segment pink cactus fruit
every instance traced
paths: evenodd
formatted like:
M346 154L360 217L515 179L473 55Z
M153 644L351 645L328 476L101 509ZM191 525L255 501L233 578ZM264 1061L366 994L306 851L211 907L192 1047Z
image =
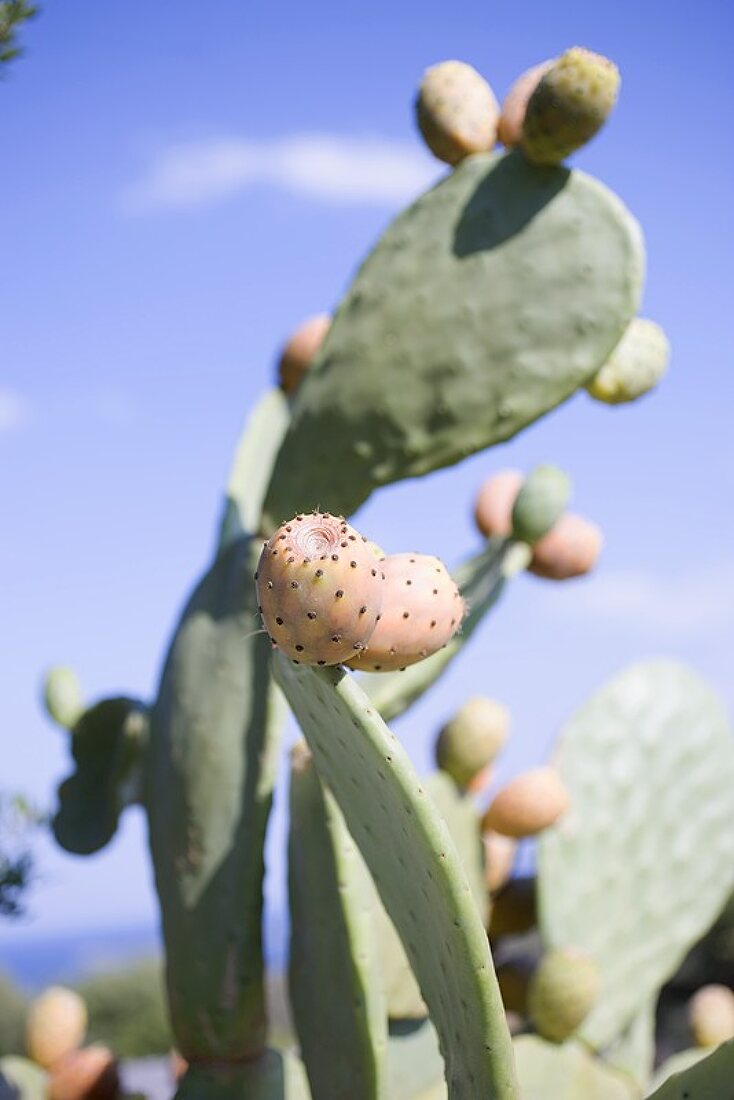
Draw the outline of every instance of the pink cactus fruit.
M688 1017L693 1038L697 1046L707 1048L717 1046L734 1038L734 991L722 984L709 984L699 988L690 1001L688 1007Z
M28 1057L42 1067L48 1069L66 1055L81 1046L86 1033L88 1020L86 1004L79 994L72 990L61 986L51 986L39 995L30 1005L26 1020L25 1035L25 1044Z
M332 318L327 314L318 314L307 319L294 331L283 348L278 365L278 375L279 385L286 394L294 394L303 377L320 348L330 328Z
M554 580L565 580L583 575L591 571L597 562L603 547L603 535L601 529L595 524L581 516L567 512L557 522L548 533L534 545L532 559L528 569L537 576Z
M526 70L513 84L503 102L498 127L498 138L506 147L513 147L520 144L527 105L530 98L542 78L552 65L554 60L547 60Z
M385 587L384 570L365 539L342 518L316 511L309 514L300 514L281 526L264 546L255 576L259 607L263 623L273 643L293 660L304 664L331 665L342 663L365 648L380 618Z
M388 555L380 564L385 578L382 616L364 651L347 663L353 668L364 671L385 672L404 668L429 656L447 644L459 628L465 614L465 605L456 585L441 561L437 557L413 553Z
M487 479L482 485L476 499L474 515L477 528L485 537L509 537L512 533L512 513L514 502L525 479L522 473L515 469L505 469L498 472Z
M437 158L451 165L456 164L470 154L491 150L496 141L499 106L491 87L473 67L463 62L449 59L426 70L420 85L416 102L417 123L428 147Z
M536 835L553 825L566 811L569 805L568 793L558 772L552 767L546 766L533 769L519 775L499 791L489 806L482 820L482 831L492 830L517 839Z
M69 1053L53 1066L49 1077L48 1094L49 1100L116 1100L120 1094L120 1082L117 1062L111 1051L104 1046L94 1045Z
M510 879L516 855L518 843L514 838L506 836L488 829L482 836L484 851L485 873L485 880L488 891L493 894L500 890Z

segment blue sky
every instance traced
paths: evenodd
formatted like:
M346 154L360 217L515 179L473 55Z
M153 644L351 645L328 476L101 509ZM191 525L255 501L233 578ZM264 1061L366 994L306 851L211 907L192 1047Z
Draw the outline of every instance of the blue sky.
M165 643L185 594L208 557L229 460L245 413L271 381L277 346L303 315L333 308L360 258L394 214L443 170L422 149L412 124L411 96L425 66L453 56L477 65L501 97L520 70L577 43L613 56L623 70L622 98L610 125L574 162L615 188L643 224L650 258L643 313L664 324L674 349L670 374L658 393L626 409L605 409L581 395L509 444L431 478L383 491L358 514L359 526L388 548L434 551L452 563L477 546L469 512L479 482L496 467L553 461L568 469L576 483L574 506L602 524L608 544L594 578L559 586L521 577L460 664L399 727L418 764L427 767L434 729L468 694L491 692L511 706L515 734L501 766L505 777L543 758L564 718L616 669L641 656L668 654L691 662L733 705L734 618L731 269L734 158L727 138L732 110L731 5L707 0L685 7L659 3L490 5L373 4L358 13L345 6L217 2L203 21L201 4L49 0L41 17L22 33L28 51L0 83L2 251L0 262L0 568L4 633L0 719L3 742L2 782L49 804L68 766L65 737L48 724L38 705L39 677L51 662L75 666L91 699L117 692L152 695ZM0 928L0 938L156 920L142 814L132 812L111 847L91 860L72 859L40 844L40 879L25 926ZM282 897L283 813L278 810L270 844L269 895L276 906Z

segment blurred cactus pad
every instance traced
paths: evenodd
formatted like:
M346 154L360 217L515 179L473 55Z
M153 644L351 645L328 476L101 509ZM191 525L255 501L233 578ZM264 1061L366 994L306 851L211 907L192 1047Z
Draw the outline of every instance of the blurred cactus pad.
M597 132L617 97L617 67L578 49L544 64L534 86L512 99L511 150L497 151L498 99L481 74L454 60L430 69L417 95L418 120L433 150L452 165L439 182L394 219L362 262L337 309L310 320L283 343L273 385L248 417L233 456L213 558L193 587L172 636L154 699L115 696L86 708L67 669L46 683L47 710L66 731L74 769L60 789L54 832L68 850L87 855L109 843L128 804L145 807L166 952L165 979L173 1039L184 1065L178 1100L630 1100L649 1084L655 1000L686 952L714 921L732 889L734 742L721 707L695 673L671 662L642 663L616 677L570 721L553 756L495 792L487 812L477 799L508 733L509 716L490 700L463 708L438 738L439 773L422 781L390 725L431 689L526 569L557 582L591 571L602 535L580 557L563 532L571 480L548 462L520 476L479 524L483 539L451 573L430 547L378 550L390 533L353 527L346 519L381 486L431 473L515 436L580 390L609 391L632 401L662 377L661 356L647 347L630 355L645 266L641 231L621 200L600 182L557 161ZM290 992L297 1041L281 1050L269 1025L263 947L265 845L287 704L304 737L292 758L289 805ZM528 1018L506 1015L490 946L525 931L547 958L585 960L570 988L548 980L548 965L534 981ZM524 924L509 919L515 839L540 833L537 875L522 879ZM727 1046L692 1071L689 1100L714 1100L697 1082L720 1079ZM554 537L563 544L560 564L546 546ZM536 806L539 778L549 806Z

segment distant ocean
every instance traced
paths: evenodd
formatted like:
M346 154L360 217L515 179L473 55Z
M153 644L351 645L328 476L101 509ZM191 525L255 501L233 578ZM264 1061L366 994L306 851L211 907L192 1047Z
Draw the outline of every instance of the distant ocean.
M138 927L89 931L66 932L53 936L36 936L19 931L18 939L14 943L11 926L5 924L0 949L0 972L30 993L54 983L74 982L94 973L122 969L138 961L161 955L162 947L158 929L153 927ZM270 968L281 969L286 958L287 922L284 916L270 916L266 930L266 961Z

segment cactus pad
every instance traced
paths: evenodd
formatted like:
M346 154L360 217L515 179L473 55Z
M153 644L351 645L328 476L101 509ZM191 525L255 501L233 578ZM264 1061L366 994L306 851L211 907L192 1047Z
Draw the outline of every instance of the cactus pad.
M450 1098L481 1096L489 1100L517 1100L511 1045L485 931L448 830L418 779L404 749L375 712L363 692L343 669L297 667L277 653L274 660L275 675L297 716L322 778L329 786L366 861L388 913L398 928L440 1039Z
M306 503L349 515L378 486L443 467L512 436L569 397L601 368L636 312L641 290L643 251L639 228L618 198L591 177L561 168L539 170L518 153L473 155L395 220L364 263L337 313L322 349L294 399L292 422L275 465L264 509L273 526Z
M266 1050L258 1058L242 1063L203 1064L191 1067L179 1085L175 1100L311 1100L304 1067L298 1058L289 1052Z
M521 1092L523 1100L610 1100L632 1100L635 1094L625 1080L596 1059L582 1045L570 1042L560 1045L548 1042L536 1036L524 1035L515 1039L513 1043Z
M580 1036L598 1048L611 1042L678 966L691 945L709 928L731 891L734 872L730 858L734 845L734 740L725 714L711 690L689 669L671 661L652 661L629 667L592 698L569 723L561 737L554 761L569 791L571 807L557 827L542 836L539 845L539 896L541 929L546 948L572 944L589 952L602 972L600 999L580 1029Z
M386 1100L412 1100L419 1091L422 1096L424 1089L432 1089L440 1084L443 1088L442 1097L446 1097L446 1088L443 1075L444 1066L435 1029L429 1019L418 1021L398 1021L391 1023L388 1045L388 1073Z
M702 1057L686 1067L681 1065L684 1055L689 1056L693 1052L686 1052L673 1058L661 1068L673 1069L676 1064L679 1068L650 1095L650 1100L734 1100L734 1039L719 1047L706 1057Z

